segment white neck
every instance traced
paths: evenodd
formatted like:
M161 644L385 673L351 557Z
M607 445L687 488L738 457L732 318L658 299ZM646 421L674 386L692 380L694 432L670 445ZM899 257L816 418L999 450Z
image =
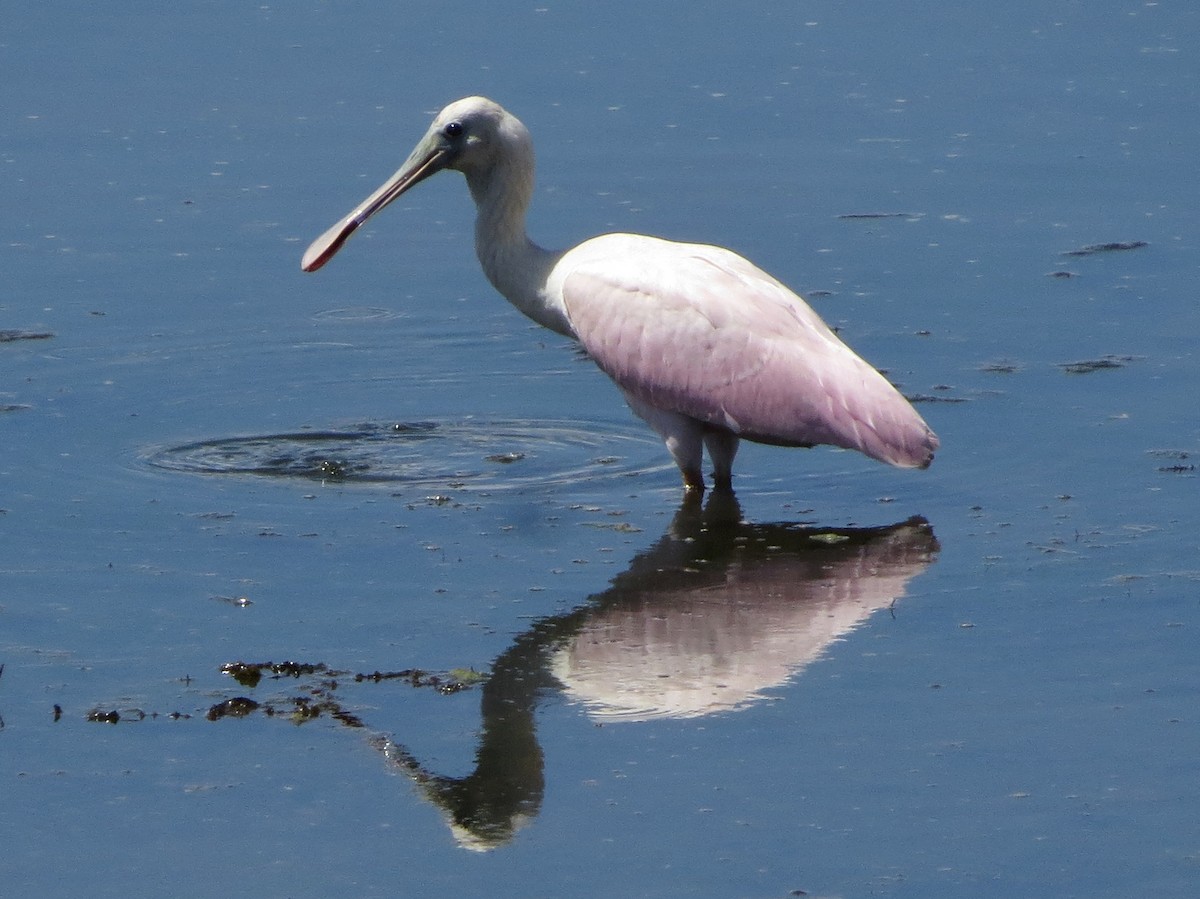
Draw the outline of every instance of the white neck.
M565 336L575 337L559 298L549 296L545 289L550 272L563 253L545 250L529 239L525 227L525 216L533 193L533 160L520 154L501 154L495 164L486 170L466 172L468 183L477 207L475 230L476 253L485 274L494 287L520 311L539 324Z

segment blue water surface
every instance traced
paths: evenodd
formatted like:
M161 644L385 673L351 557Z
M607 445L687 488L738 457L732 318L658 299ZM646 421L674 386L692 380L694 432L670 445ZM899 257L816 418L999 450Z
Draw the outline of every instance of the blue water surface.
M0 262L0 881L7 896L163 896L1193 896L1200 876L1200 722L1197 359L1199 8L1175 2L608 4L238 4L219 1L153 9L68 2L8 9L0 42L0 187L5 225ZM395 202L317 275L299 272L303 248L393 171L445 102L488 94L530 126L540 158L530 234L549 246L621 229L731 246L803 293L848 342L912 396L944 444L928 472L895 471L846 452L744 446L737 469L737 505L685 503L667 454L591 363L497 298L473 259L471 199L457 175L440 175Z

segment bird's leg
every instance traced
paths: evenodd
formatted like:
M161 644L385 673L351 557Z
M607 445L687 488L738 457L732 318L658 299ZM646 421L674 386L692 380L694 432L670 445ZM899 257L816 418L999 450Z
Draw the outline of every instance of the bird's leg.
M703 493L705 489L702 465L703 461L703 445L702 432L699 423L686 419L694 427L694 434L690 428L681 433L662 433L667 448L680 470L686 490Z
M680 467L685 490L689 494L702 495L706 489L701 467L698 466L693 469Z
M705 433L703 424L697 420L679 413L655 407L623 390L630 408L662 437L681 473L686 490L703 493L705 489L702 467ZM732 454L727 461L732 462Z
M732 490L732 467L739 445L739 435L724 429L710 428L705 430L703 439L713 465L713 473L714 487L718 490Z

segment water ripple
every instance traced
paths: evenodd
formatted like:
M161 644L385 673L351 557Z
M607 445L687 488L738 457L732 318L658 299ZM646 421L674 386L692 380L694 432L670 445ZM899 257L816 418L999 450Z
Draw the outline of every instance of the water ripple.
M317 321L340 322L375 322L386 321L401 318L401 313L386 308L369 306L351 306L320 311L311 316Z
M565 421L469 420L357 424L341 428L207 439L169 447L154 447L142 455L148 465L171 471L212 475L252 475L363 483L401 483L412 486L481 487L491 490L514 488L530 484L557 484L635 475L669 468L657 441L631 425L628 429L613 425Z

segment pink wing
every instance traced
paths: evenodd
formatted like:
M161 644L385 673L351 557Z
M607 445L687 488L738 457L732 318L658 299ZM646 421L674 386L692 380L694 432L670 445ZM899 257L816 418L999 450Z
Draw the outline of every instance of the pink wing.
M885 378L845 346L799 296L743 258L719 247L677 243L638 235L614 234L591 239L563 256L555 272L565 310L582 345L599 366L623 389L653 406L678 412L759 442L789 445L829 444L855 450L897 466L926 467L939 441L919 415Z

